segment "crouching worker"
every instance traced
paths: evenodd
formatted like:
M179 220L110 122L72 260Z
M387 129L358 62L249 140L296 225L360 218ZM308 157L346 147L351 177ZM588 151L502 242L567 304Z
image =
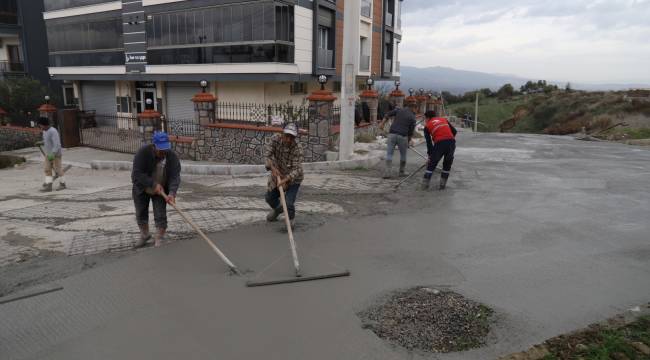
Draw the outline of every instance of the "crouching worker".
M175 204L176 194L180 184L181 165L177 156L171 149L171 145L168 136L165 132L155 132L151 144L141 147L134 157L132 173L132 179L133 187L132 191L137 223L140 230L140 238L134 245L134 249L144 246L152 237L149 231L149 203L153 203L153 209L155 224L157 230L154 241L156 247L160 246L167 228L166 200L160 194L168 194L168 203Z
M44 162L45 181L41 190L41 192L51 192L52 190L54 180L58 178L59 180L59 185L56 191L66 189L64 174L62 168L62 153L59 133L58 133L57 129L51 126L48 118L42 117L38 119L38 126L43 130L43 141L38 143L38 146L43 145L43 151L46 158Z
M446 118L436 117L435 111L426 111L425 116L426 121L425 128L425 139L427 143L428 153L429 157L427 169L425 172L422 184L422 189L426 191L429 187L433 172L440 160L444 157L441 177L439 189L443 190L446 186L454 158L454 154L456 145L455 137L457 130L450 124Z
M282 134L275 135L267 147L266 162L266 167L271 173L268 182L266 197L266 201L272 209L267 216L267 221L271 222L276 221L278 217L283 211L280 196L279 187L284 187L286 203L291 226L295 226L295 204L299 188L303 179L303 150L301 145L297 142L298 128L294 123L287 123ZM278 176L280 180L278 183Z

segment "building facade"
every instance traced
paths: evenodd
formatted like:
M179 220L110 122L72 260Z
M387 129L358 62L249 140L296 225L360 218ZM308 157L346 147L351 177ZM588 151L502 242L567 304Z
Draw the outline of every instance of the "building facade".
M318 86L315 78L323 73L332 79L327 86L337 93L341 73L344 0L261 0L245 1L223 0L131 0L113 1L91 0L45 0L44 20L46 24L51 78L65 82L65 92L73 95L82 110L94 110L99 114L136 114L148 108L153 108L172 118L193 118L192 96L199 91L199 80L208 80L210 90L223 102L282 103L289 101L299 103ZM360 27L360 65L358 81L361 87L367 78L392 79L399 77L398 47L401 40L400 0L362 0Z
M41 14L43 10L43 1L2 0L0 4L0 78L31 76L47 86L51 85L50 77L48 72L47 45L44 21Z

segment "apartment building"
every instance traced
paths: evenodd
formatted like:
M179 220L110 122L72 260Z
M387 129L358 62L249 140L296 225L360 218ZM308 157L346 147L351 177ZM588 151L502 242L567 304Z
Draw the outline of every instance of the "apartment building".
M44 23L41 14L43 10L43 1L36 1L1 0L0 5L0 79L15 77L31 76L48 86L51 81L48 73L47 46Z
M341 70L344 0L258 0L244 1L222 0L131 0L113 1L91 0L45 0L45 18L49 51L49 73L53 79L65 81L66 92L73 94L82 110L94 110L99 114L135 114L151 107L173 118L192 118L194 105L189 100L199 89L199 80L208 80L210 90L224 102L276 103L290 101L300 103L308 93L317 88L317 76L323 74L330 76L329 88L338 93ZM399 78L398 46L401 39L400 0L363 0L361 6L359 87L370 77L378 80Z

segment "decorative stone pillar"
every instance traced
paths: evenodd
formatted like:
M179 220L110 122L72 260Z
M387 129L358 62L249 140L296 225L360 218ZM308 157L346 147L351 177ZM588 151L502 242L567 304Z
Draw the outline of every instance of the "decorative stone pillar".
M397 86L395 90L392 91L389 95L389 100L391 104L395 107L403 108L404 104L405 94L400 90L398 86Z
M427 111L436 111L436 104L437 100L430 92L428 95L427 93L426 110Z
M414 96L414 91L413 89L409 89L409 96L405 98L404 102L406 106L418 105L418 100L416 96Z
M151 142L154 131L158 131L163 130L162 128L161 113L152 109L146 109L138 115L138 121L143 139L144 143L149 143ZM151 101L151 98L146 100Z
M416 97L418 105L418 113L422 114L427 111L426 110L427 102L428 98L425 93L423 89L419 89L418 95Z
M366 103L369 109L370 117L369 122L374 124L377 120L378 112L379 96L378 92L372 89L368 89L363 91L360 95L361 100Z
M50 97L46 95L45 98L45 103L41 105L38 109L40 117L48 118L51 126L58 128L57 115L57 108L53 105L49 103Z
M326 153L330 147L330 133L331 127L334 121L334 102L336 98L331 91L325 89L324 86L325 81L319 80L321 83L321 89L315 91L306 98L309 100L309 126L307 139L301 139L305 154L305 161L311 161L313 162L326 160Z
M191 99L194 104L195 115L194 115L196 123L200 125L205 125L215 123L216 119L215 112L217 97L211 93L206 92L206 88L208 84L204 79L200 83L203 91L198 93Z

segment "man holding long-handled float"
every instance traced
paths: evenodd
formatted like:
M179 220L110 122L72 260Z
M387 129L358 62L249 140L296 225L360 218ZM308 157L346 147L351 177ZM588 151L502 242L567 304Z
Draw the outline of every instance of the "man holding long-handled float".
M280 201L280 193L278 188L282 186L286 193L286 203L291 226L295 226L295 203L300 186L303 179L303 171L302 164L304 157L302 146L297 142L298 128L295 123L289 123L285 125L282 134L275 135L267 147L266 162L266 167L271 173L268 182L266 197L266 201L272 209L267 216L267 221L271 222L276 221L278 217L283 211L282 205Z
M133 187L132 192L136 215L136 219L140 230L140 238L134 245L134 249L144 246L151 238L149 231L149 202L153 204L154 219L157 231L154 241L155 247L159 247L166 231L167 223L166 203L175 204L175 197L180 184L181 165L177 156L171 149L171 145L168 136L165 132L155 132L151 144L141 147L134 157L132 173L132 179Z

